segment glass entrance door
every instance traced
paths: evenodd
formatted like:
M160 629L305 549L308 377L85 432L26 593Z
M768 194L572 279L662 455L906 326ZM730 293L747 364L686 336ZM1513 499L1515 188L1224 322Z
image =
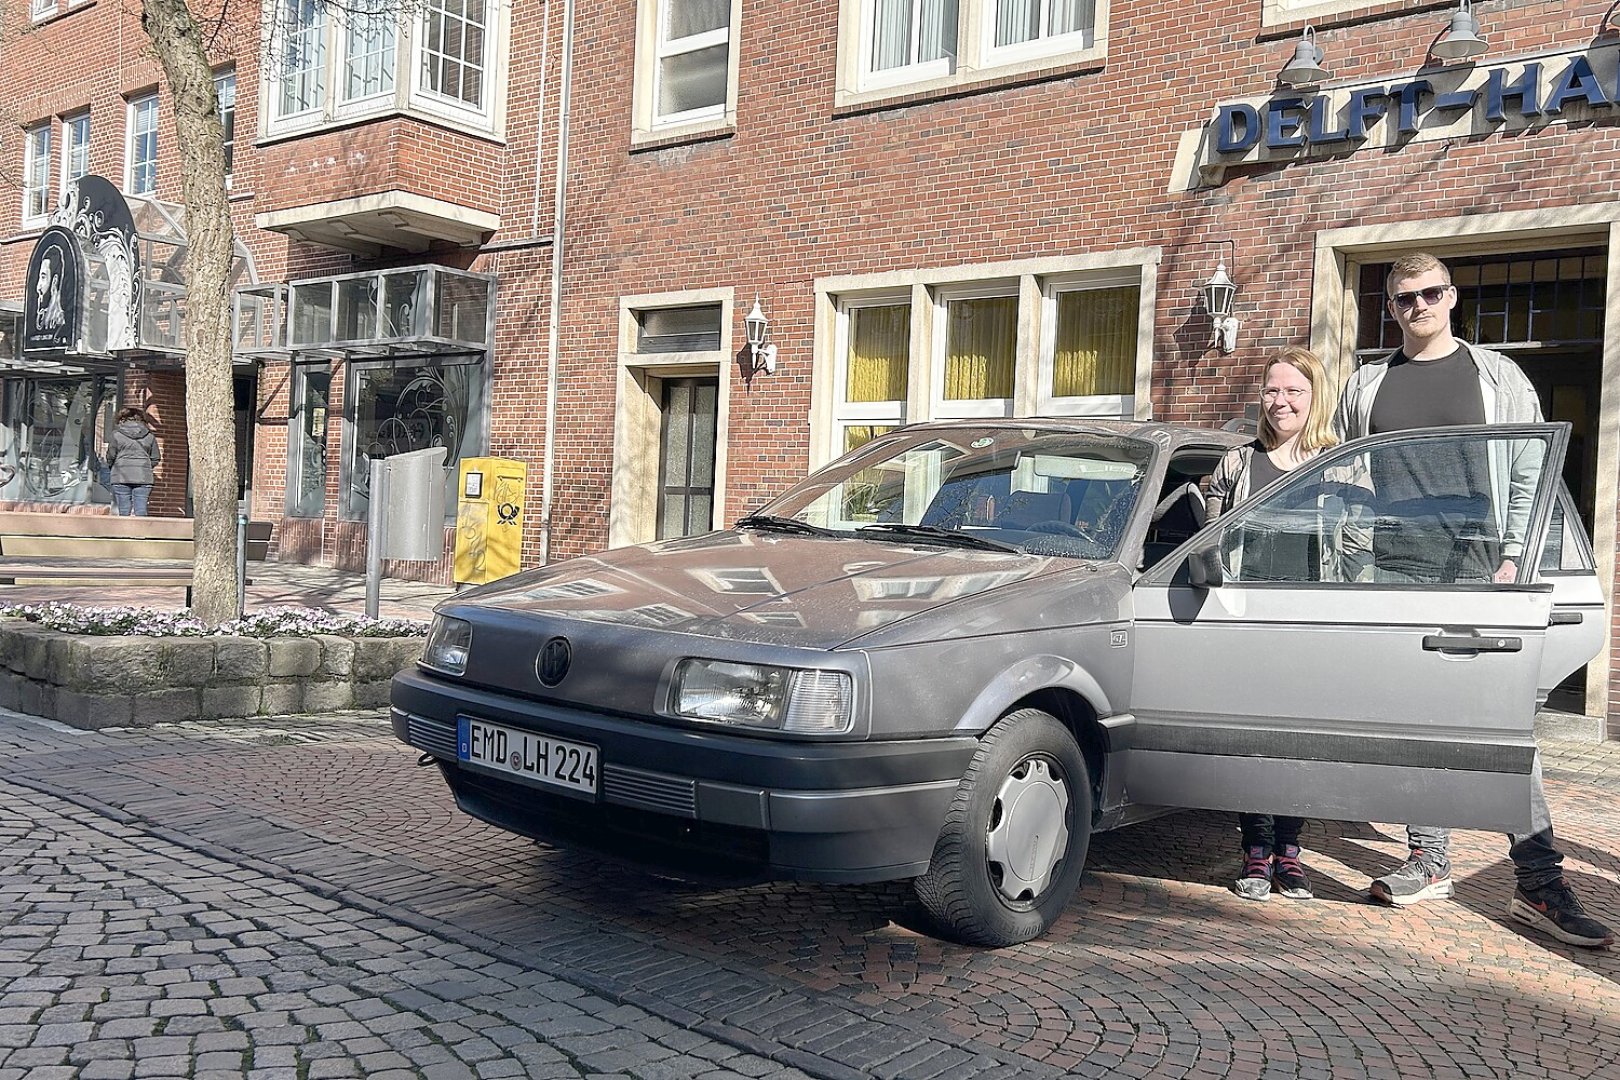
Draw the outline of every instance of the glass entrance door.
M657 539L665 539L710 531L713 525L718 389L717 378L672 378L662 380L661 401L662 418Z

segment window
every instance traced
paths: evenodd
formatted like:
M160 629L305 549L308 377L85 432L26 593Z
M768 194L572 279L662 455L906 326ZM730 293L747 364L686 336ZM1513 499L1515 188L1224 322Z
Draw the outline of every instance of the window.
M426 114L488 133L496 127L496 102L510 5L492 0L428 0L403 6L388 0L362 0L336 8L317 0L279 0L273 62L266 67L266 97L276 103L268 124L270 134L367 115L400 111Z
M62 175L64 189L70 181L89 174L90 114L85 112L66 118L63 122L63 166Z
M1099 62L1105 54L1108 0L841 0L837 104L851 105L899 93L948 88L1059 66Z
M635 352L643 354L714 351L720 349L722 308L718 303L694 306L652 309L635 312Z
M30 15L33 20L40 21L55 14L57 7L57 0L30 0Z
M1262 26L1267 27L1290 23L1324 19L1331 16L1349 14L1375 5L1379 0L1264 0L1262 8Z
M454 518L459 459L481 453L487 425L487 364L431 364L424 361L401 360L393 363L349 364L344 408L349 431L344 466L342 509L345 518L363 520L367 514L371 458L437 446L446 447L446 514Z
M9 478L0 483L0 499L64 504L111 503L104 464L97 453L111 424L119 389L116 376L89 376L77 378L41 380L6 380L7 444L0 455Z
M22 215L25 222L42 222L50 211L52 126L48 121L28 129L25 134L24 186Z
M327 424L332 375L330 369L319 365L296 365L295 372L293 410L289 451L286 513L293 517L321 517L324 511L327 474Z
M1147 369L1151 355L1155 252L1149 248L1115 254L1028 260L991 267L929 269L825 279L816 283L822 317L833 322L817 337L830 343L825 355L818 349L813 390L813 463L821 464L904 424L926 420L1055 415L1126 419L1148 416Z
M128 104L128 174L127 191L131 194L148 194L155 191L158 159L157 132L157 98L155 93L130 100Z
M236 102L236 77L235 70L215 74L214 79L223 132L223 146L227 187L230 187L234 163L234 133Z
M729 125L735 110L735 55L731 44L735 41L739 6L730 0L640 0L634 134L642 138L657 138L676 133L708 130Z

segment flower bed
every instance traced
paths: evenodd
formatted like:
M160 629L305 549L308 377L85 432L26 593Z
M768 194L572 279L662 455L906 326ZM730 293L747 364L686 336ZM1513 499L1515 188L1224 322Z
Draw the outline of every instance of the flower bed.
M86 608L62 603L23 607L0 607L0 705L83 728L144 725L195 719L324 711L386 704L391 677L419 658L427 626L414 620L376 620L295 609L269 609L211 630L183 613L133 608Z

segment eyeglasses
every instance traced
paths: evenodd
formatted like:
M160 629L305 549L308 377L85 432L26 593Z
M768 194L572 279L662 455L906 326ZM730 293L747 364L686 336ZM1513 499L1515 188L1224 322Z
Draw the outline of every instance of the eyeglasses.
M1414 291L1407 291L1396 293L1393 297L1396 306L1402 310L1410 309L1415 305L1417 298L1421 296L1427 306L1432 306L1439 303L1451 285L1445 284Z
M1260 391L1260 395L1263 400L1276 400L1279 396L1291 402L1299 400L1303 396L1310 393L1310 388L1291 387L1287 388L1265 387Z

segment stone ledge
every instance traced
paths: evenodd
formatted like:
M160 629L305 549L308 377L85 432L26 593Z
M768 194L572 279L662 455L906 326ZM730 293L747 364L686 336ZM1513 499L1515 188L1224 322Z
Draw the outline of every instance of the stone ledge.
M323 635L305 638L89 636L49 630L22 619L0 618L0 706L42 716L82 729L150 725L176 721L330 710L386 704L391 676L414 665L425 642L421 637L388 638Z

